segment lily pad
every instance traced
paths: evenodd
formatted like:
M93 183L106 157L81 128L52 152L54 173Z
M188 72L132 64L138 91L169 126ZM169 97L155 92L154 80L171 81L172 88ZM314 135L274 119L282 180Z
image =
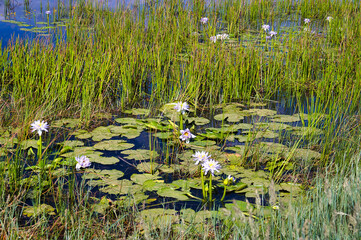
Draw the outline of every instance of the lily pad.
M129 139L133 139L139 137L140 135L143 130L143 128L139 126L140 127L133 125L129 125L117 126L111 125L113 126L108 126L108 127L112 133L121 135Z
M130 178L134 183L142 185L145 181L149 180L153 180L161 178L160 177L155 175L143 173L144 174L132 174L132 176Z
M101 141L105 139L109 139L115 136L117 136L117 134L111 133L110 129L107 127L101 126L99 127L98 127L91 132L93 141Z
M277 111L268 109L266 109L252 108L254 109L244 110L243 113L249 113L251 115L255 115L263 117L264 116L272 116L277 114Z
M194 122L194 124L200 126L208 124L211 121L207 119L202 117L190 117L186 119L190 124Z
M313 127L293 127L292 130L292 134L297 136L314 135L319 135L323 134L323 131L320 129Z
M23 212L23 214L27 216L28 217L36 217L42 215L42 214L55 215L55 209L51 206L47 204L42 204L38 206L28 206L24 207Z
M185 194L179 191L173 189L167 188L163 188L159 190L158 189L157 194L160 196L164 197L175 198L181 201L185 201L189 199Z
M21 148L25 150L29 148L33 148L37 149L38 148L38 144L37 144L39 140L31 139L27 139L29 140L25 140L20 143ZM42 146L43 149L46 147Z
M301 120L298 114L293 114L295 115L275 115L271 120L271 121L276 122L289 122L289 123L293 122L297 122Z
M72 134L74 135L74 136L79 139L87 139L92 137L92 134L85 130L78 130Z
M107 165L111 165L115 164L119 162L119 159L115 157L109 157L97 156L87 155L88 159L89 157L90 162L101 163L99 164Z
M128 156L124 157L128 159L141 160L147 160L152 158L153 159L157 158L159 155L156 151L152 151L144 149L139 149L137 150L126 150L121 152L121 154L128 155Z
M116 118L115 121L119 123L124 124L139 125L139 126L144 124L145 123L141 120L133 118Z
M60 155L62 156L60 157L69 157L67 158L75 157L83 155L89 156L87 155L98 155L98 156L102 154L101 152L94 151L94 148L92 147L75 147L72 152L68 152Z
M52 122L51 126L54 127L63 127L74 128L80 125L81 124L81 120L79 119L63 118L65 119L60 119L53 122Z
M244 119L244 116L240 115L242 114L236 113L223 113L221 114L216 115L215 114L214 119L219 121L226 120L229 122L238 122Z
M134 147L134 144L130 143L125 142L127 141L121 140L106 140L108 141L103 141L96 144L93 147L98 150L117 151L119 151L127 149Z
M149 115L150 113L150 109L138 108L132 108L134 109L124 111L124 113L132 114L135 115Z
M65 141L61 144L63 144L63 147L68 147L72 148L82 146L85 144L81 141L71 140L73 141Z

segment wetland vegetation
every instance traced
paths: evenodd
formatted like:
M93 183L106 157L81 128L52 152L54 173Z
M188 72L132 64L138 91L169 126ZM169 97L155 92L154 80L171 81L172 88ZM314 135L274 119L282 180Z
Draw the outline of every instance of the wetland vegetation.
M0 237L6 239L155 239L356 239L361 238L360 114L361 74L361 25L360 2L348 0L271 0L231 0L215 1L193 0L154 0L134 2L130 4L76 1L70 3L58 1L54 6L42 1L37 13L26 0L22 5L27 21L17 19L13 0L5 0L1 23L16 27L30 36L0 43Z

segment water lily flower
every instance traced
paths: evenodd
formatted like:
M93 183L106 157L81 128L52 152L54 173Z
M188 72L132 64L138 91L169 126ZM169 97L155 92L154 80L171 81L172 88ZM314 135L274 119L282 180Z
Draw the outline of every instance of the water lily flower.
M206 17L202 17L200 20L200 21L202 24L206 24L208 22L208 18Z
M328 16L326 19L326 21L330 22L334 19L330 16Z
M214 177L214 171L219 172L219 171L221 168L220 164L217 161L210 159L206 161L202 164L203 170L205 173L206 176L208 172L212 172L211 173Z
M37 131L38 135L41 136L43 131L44 131L48 132L49 124L48 126L47 122L38 120L34 122L31 125L31 130L32 132Z
M189 104L188 106L187 102L179 102L175 105L174 109L183 114L187 111L189 111Z
M215 36L211 36L210 39L211 42L216 43L217 39L217 37Z
M311 20L307 18L305 18L304 21L305 25L306 24L310 23Z
M218 34L216 35L216 39L225 40L223 39L228 39L229 37L229 35L225 33L223 34Z
M195 160L195 165L197 165L202 162L208 161L210 159L211 155L207 152L203 151L202 152L196 151L194 155L192 155L194 162Z
M51 13L51 11L46 11L45 14L50 15Z
M187 145L189 143L191 138L195 138L195 135L192 134L188 128L185 130L180 130L181 136L179 137L182 141L186 141Z
M75 159L77 162L76 166L76 170L80 170L80 168L85 168L90 167L91 163L88 157L87 157L83 155L79 157L75 157Z
M262 29L265 31L269 31L270 27L270 25L262 25Z
M269 33L272 38L274 36L277 35L277 32L273 31L270 31Z
M224 181L225 182L223 182L225 186L226 186L234 182L235 182L235 178L233 176L229 175L228 176Z

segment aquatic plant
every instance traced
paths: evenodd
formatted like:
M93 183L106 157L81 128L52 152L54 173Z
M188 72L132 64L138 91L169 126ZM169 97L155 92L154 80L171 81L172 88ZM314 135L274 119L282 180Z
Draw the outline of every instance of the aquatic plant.
M189 140L196 137L196 136L192 134L188 128L184 130L180 130L180 132L181 136L179 137L183 142L184 140L187 144L191 141Z
M200 20L200 21L202 24L206 24L208 22L208 18L206 17L202 17Z
M91 162L90 162L89 158L83 155L81 156L75 157L75 159L77 162L76 167L75 165L76 169L76 170L80 170L82 168L87 168L91 166Z

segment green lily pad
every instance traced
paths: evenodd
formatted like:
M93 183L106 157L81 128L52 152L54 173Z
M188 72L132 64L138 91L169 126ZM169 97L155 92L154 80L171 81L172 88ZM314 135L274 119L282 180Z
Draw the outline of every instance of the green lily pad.
M79 139L87 139L92 137L92 134L85 130L78 130L72 134Z
M25 140L20 143L21 148L25 150L29 148L33 148L38 149L38 144L37 144L39 140L31 139L27 139L29 140ZM43 145L42 144L42 149L46 148Z
M323 134L323 131L320 129L313 127L293 127L292 130L292 134L297 136L314 135L319 135Z
M147 180L142 184L144 192L145 191L156 191L160 189L168 187L167 184L164 183L164 181L156 181L152 179L148 180Z
M255 115L263 117L264 116L272 116L277 114L277 111L268 109L266 109L252 108L254 109L244 110L243 113L247 113L251 115Z
M63 127L74 128L80 125L81 124L81 120L79 119L63 118L65 119L60 119L53 122L52 122L51 126L54 127Z
M207 119L202 117L190 117L186 119L188 122L190 124L194 122L194 124L200 126L208 124L211 121Z
M244 119L244 116L240 115L242 114L236 113L223 113L221 114L216 115L215 114L214 119L220 121L227 119L226 120L229 122L238 122Z
M61 144L63 144L63 147L68 147L72 148L82 146L85 144L81 141L73 140L71 141L65 141Z
M246 131L243 133L248 133L250 138L250 139L259 138L276 138L280 135L279 134L269 130L264 130L266 131L258 131L256 132Z
M289 150L289 148L288 147L284 145L279 143L266 142L263 142L259 143L260 150L264 152L270 153L274 153L278 154L288 152Z
M130 178L134 183L142 185L145 181L150 180L155 180L160 178L160 177L155 175L143 173L144 174L132 174L132 176Z
M115 157L105 157L101 156L87 155L88 159L89 157L90 162L93 162L105 165L111 165L115 164L119 162L119 159Z
M122 124L138 125L140 126L144 124L145 123L141 120L133 118L116 118L115 121Z
M152 129L159 131L166 131L173 130L173 127L169 124L166 125L160 122L155 121L151 121L149 122L144 124L147 128Z
M216 145L216 142L211 140L199 140L197 141L192 142L191 141L190 146L194 145L195 146L205 147L209 146Z
M126 194L133 194L141 191L142 189L143 188L139 185L130 185L124 180L122 180L120 181L124 183L122 184L116 185L112 185L106 186L102 188L99 188L99 191L104 192L109 194L113 194L117 195L117 194L121 195Z
M149 172L147 173L151 172L152 169L153 173L154 175L154 172L158 169L160 165L156 163L152 162L154 163L146 162L141 162L141 163L137 165L137 169L141 172Z
M156 137L162 139L169 139L173 137L174 135L174 133L172 132L158 132L153 135Z
M72 152L68 152L60 155L62 156L60 157L65 157L69 158L74 157L85 155L87 156L90 155L98 155L98 156L102 154L101 152L96 152L93 147L75 147Z
M127 149L134 147L134 144L130 143L125 142L127 141L121 140L106 140L108 141L103 141L96 144L93 147L98 150L117 151L119 151Z
M300 184L292 183L280 183L280 190L282 190L293 194L296 195L302 192L301 186Z
M113 126L108 126L108 127L112 133L121 135L129 139L133 139L140 136L140 135L144 128L133 125L129 125L117 126L111 125Z
M55 215L55 209L51 206L47 204L42 204L38 206L27 206L23 208L23 214L28 217L35 217L39 216L43 214L51 215Z
M277 131L283 130L290 129L293 127L291 126L286 124L273 122L268 123L264 122L259 122L254 125L258 127L257 128L265 130L268 129L268 130Z
M115 136L117 136L117 134L111 133L110 129L108 127L100 126L93 130L91 133L93 137L92 138L93 141L101 141L105 139L109 139Z
M139 149L137 150L126 150L121 152L121 154L128 155L128 156L124 157L128 159L141 160L147 160L152 158L153 159L157 158L159 155L156 151L152 151L144 149Z
M149 115L150 113L150 109L136 108L132 108L134 109L124 111L124 113L136 115Z
M185 201L189 199L185 194L179 191L168 188L163 188L159 190L158 189L157 193L159 196L166 197L175 198L181 201Z
M278 115L272 116L274 117L270 120L273 122L297 122L301 120L298 114L293 114L295 115Z
M321 153L308 149L296 149L293 155L294 158L297 159L309 160L316 159L320 159L321 157Z

